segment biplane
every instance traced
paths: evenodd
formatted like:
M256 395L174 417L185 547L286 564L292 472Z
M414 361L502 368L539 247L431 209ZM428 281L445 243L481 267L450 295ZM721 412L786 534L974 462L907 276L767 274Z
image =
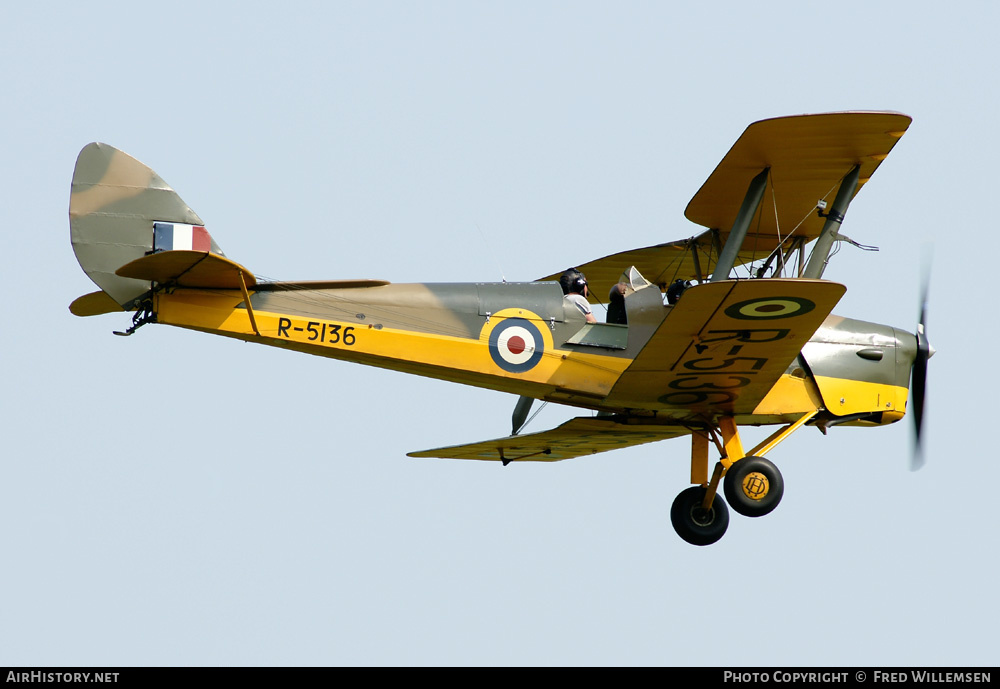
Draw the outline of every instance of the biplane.
M882 426L902 419L909 403L919 432L930 347L921 310L916 333L831 314L847 288L822 277L830 256L847 237L840 232L849 204L908 128L911 118L896 112L842 112L766 119L749 125L688 204L684 215L702 229L688 239L623 251L578 265L593 303L606 303L617 293L620 316L613 322L591 322L565 298L558 271L531 282L398 284L372 279L301 282L264 281L223 253L198 215L150 168L109 145L93 142L80 151L73 178L69 213L72 243L80 265L100 290L75 299L69 309L78 316L134 311L127 336L145 324L158 323L515 394L510 436L410 453L414 457L490 460L504 464L564 460L682 436L690 438L690 484L671 504L671 521L680 538L697 546L714 543L727 531L730 507L742 516L759 517L774 511L784 493L781 472L765 456L801 427ZM588 411L551 430L521 434L532 404L539 399ZM740 427L776 425L769 438L748 450L741 439Z

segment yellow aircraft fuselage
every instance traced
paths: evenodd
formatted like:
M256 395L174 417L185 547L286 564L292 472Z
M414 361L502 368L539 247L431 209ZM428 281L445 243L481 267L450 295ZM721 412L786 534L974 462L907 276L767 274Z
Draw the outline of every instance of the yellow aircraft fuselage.
M756 383L784 331L783 320L755 323L756 329L720 331L699 323L693 329L717 334L676 336L686 320L679 307L699 296L697 286L676 306L663 306L658 289L632 295L630 307L638 322L625 326L586 323L578 311L564 308L561 292L553 282L514 284L391 284L341 289L295 288L252 292L248 308L241 290L174 289L153 295L157 322L331 358L344 360L607 412L692 421L732 414L740 424L785 424L805 414L825 409L835 421L881 423L899 420L906 406L908 367L895 365L896 349L906 347L895 330L830 316L789 366L785 356L763 395L757 394L752 407L740 406L739 394ZM668 363L656 363L637 375L632 368L638 354L665 332L683 345Z

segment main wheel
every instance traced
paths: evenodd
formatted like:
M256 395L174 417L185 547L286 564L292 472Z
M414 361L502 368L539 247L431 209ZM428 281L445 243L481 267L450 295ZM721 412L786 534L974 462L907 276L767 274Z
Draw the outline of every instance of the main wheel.
M749 456L736 461L727 471L724 481L724 492L729 505L739 514L750 517L758 517L768 514L776 508L783 495L783 480L779 470L774 464L765 458Z
M707 489L702 486L693 486L681 492L673 502L670 513L673 526L678 535L688 543L699 546L709 545L718 541L726 532L729 522L728 508L720 495L716 494L711 507L705 510L702 505Z

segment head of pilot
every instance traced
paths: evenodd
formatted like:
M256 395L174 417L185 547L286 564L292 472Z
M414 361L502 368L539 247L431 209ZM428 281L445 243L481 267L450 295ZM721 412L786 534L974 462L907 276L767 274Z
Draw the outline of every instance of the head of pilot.
M565 271L560 278L560 284L564 295L575 294L579 294L585 297L588 295L588 290L586 278L583 273L574 268Z

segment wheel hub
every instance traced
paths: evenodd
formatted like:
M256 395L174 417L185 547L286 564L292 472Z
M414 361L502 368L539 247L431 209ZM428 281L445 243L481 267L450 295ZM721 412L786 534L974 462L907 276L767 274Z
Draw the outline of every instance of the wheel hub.
M701 526L707 526L712 524L715 519L714 510L710 508L708 509L699 506L695 506L691 511L691 518L693 522Z
M770 487L768 479L763 473L754 471L749 473L743 478L742 485L742 490L745 496L752 500L761 500L765 498L769 491Z

